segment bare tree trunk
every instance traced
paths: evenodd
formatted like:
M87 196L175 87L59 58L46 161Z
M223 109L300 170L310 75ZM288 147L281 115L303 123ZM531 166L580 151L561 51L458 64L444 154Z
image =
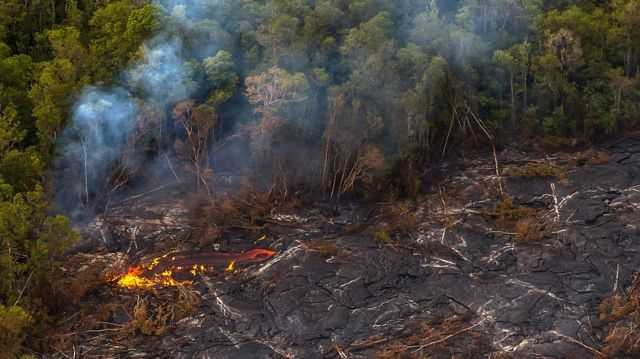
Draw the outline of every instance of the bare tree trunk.
M51 15L51 23L52 25L55 24L56 18L56 7L55 0L51 0L50 2L52 14Z
M88 182L88 174L87 155L86 144L84 140L83 139L81 143L82 145L83 152L84 172L84 185L85 205L88 205L89 201Z
M615 98L615 107L616 119L620 116L621 106L622 91L622 87L620 86L617 87Z
M527 68L522 72L523 92L523 112L527 112L528 108L528 68Z
M510 70L510 82L511 104L511 129L514 134L515 134L517 128L516 127L516 114L515 93L515 88L514 84L515 80L514 72Z
M633 67L632 60L632 49L630 45L627 49L624 62L625 62L625 72L627 77L631 77L633 69L631 68Z

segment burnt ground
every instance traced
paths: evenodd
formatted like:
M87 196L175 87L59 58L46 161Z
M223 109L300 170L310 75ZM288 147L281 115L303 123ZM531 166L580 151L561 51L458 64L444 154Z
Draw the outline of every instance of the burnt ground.
M405 234L375 235L375 229L385 218L373 214L371 206L343 203L335 209L321 203L284 213L272 212L260 227L228 234L210 248L226 251L239 251L258 247L275 249L279 254L265 262L240 268L235 272L200 276L189 290L196 298L189 311L161 322L167 326L154 332L125 324L135 315L112 306L99 323L113 323L86 327L71 310L66 325L74 338L66 341L68 356L72 349L83 357L236 358L540 358L638 357L608 348L607 337L615 324L601 315L601 303L615 294L626 296L640 263L640 139L630 138L587 153L537 157L511 150L497 154L501 175L497 176L493 157L472 158L456 169L441 168L449 176L430 194L409 205L417 226ZM75 263L70 272L86 270L94 263L102 263L101 275L139 257L162 254L171 249L190 249L191 230L180 194L168 191L159 196L141 196L113 206L110 212L84 228L85 240L69 263ZM158 288L150 292L134 292L101 282L82 292L77 306L99 307L145 299L158 307L163 300L178 301L174 288ZM128 335L110 335L122 327L129 328Z

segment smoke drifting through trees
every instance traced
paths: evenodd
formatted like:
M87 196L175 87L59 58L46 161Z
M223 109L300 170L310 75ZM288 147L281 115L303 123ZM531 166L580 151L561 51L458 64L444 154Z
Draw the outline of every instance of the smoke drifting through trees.
M57 256L74 236L65 217L50 217L47 189L52 188L62 209L80 217L107 205L105 196L158 187L167 181L180 180L194 190L217 192L215 180L224 179L223 172L249 174L268 192L284 196L299 182L335 198L347 191L367 195L415 195L421 191L421 178L435 174L424 163L493 137L495 142L517 142L526 146L569 146L636 129L640 124L640 0L158 0L56 0L46 1L0 0L0 243L0 319L0 333L10 333L0 350L10 356L18 352L25 336L40 342L37 331L25 332L33 323L49 323L53 292L29 293L36 283L50 283Z
M141 169L144 153L135 153L145 146L156 146L155 150L161 150L158 143L150 143L161 140L161 133L149 134L165 127L162 112L166 112L179 101L188 99L199 90L193 63L188 62L196 57L207 58L206 63L215 62L215 58L210 58L218 47L207 38L196 41L191 38L190 49L199 49L192 53L184 44L184 39L173 29L178 28L190 29L194 19L186 8L197 11L200 2L180 1L163 1L156 4L160 8L169 11L167 17L161 17L163 22L157 34L140 48L141 58L121 75L120 85L112 87L86 87L74 106L73 115L60 141L61 159L58 163L58 168L73 172L75 176L63 176L60 185L64 186L59 197L63 208L72 209L69 202L79 195L84 205L89 205L93 194L108 191L116 160L121 171L136 171ZM187 132L189 141L194 142L194 129L199 126L191 123L198 116L193 115L186 119L184 113L179 114L174 112L176 121L182 124ZM215 123L215 113L199 114L200 123L210 122L202 131L207 132ZM208 134L198 134L200 143L190 145L201 147L207 144ZM189 157L202 155L207 150L199 149L183 149L182 152L197 151ZM199 158L193 161L196 167L202 164Z
M159 1L152 12L160 25L151 39L133 53L128 69L115 79L116 87L99 88L105 94L124 91L137 112L129 121L146 120L133 126L122 126L116 140L128 142L118 148L130 155L115 161L134 172L151 167L173 172L170 177L194 177L194 187L212 190L209 182L218 170L255 173L264 186L283 193L291 186L302 183L322 187L331 197L358 189L373 190L380 178L390 178L397 193L412 193L419 189L420 167L426 160L445 156L459 146L538 135L553 143L568 143L567 137L586 141L599 131L614 132L634 125L637 118L636 81L637 45L623 34L634 27L637 1L612 1L605 11L588 1L552 6L541 1L485 0L443 1L400 0L236 1L185 1ZM75 138L75 144L60 148L69 159L88 158L80 152L112 153L117 146L105 152L100 141L79 146L83 135L74 116L61 143ZM102 192L108 169L107 161L87 161L87 171L85 192ZM75 108L97 106L86 96L81 97ZM416 168L410 175L396 176L392 171L399 168ZM132 33L152 26L135 25ZM95 121L111 121L107 114ZM137 15L126 20L136 25Z

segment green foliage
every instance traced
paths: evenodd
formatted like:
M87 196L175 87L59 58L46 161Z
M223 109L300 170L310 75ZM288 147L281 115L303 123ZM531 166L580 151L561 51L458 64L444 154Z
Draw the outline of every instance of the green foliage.
M77 235L72 231L68 219L61 216L51 217L47 216L46 211L47 205L42 188L38 186L32 191L10 195L8 191L3 191L5 197L0 203L0 241L2 252L0 251L2 267L0 281L0 298L4 298L8 301L16 300L22 283L30 272L36 276L46 275L53 267L65 248L77 239Z
M380 13L370 20L362 24L356 28L351 29L345 39L341 49L345 56L353 61L361 60L370 53L381 49L389 40L393 30L393 24L389 18L389 14L385 13Z
M13 106L9 105L0 112L0 153L4 153L23 141L26 135L25 131L20 129L17 120L17 112Z
M41 179L44 169L44 164L38 151L34 148L29 148L26 150L13 149L5 152L0 161L0 176L17 191L25 191L33 188Z
M19 306L5 306L0 303L0 350L3 354L3 357L9 358L17 356L20 350L25 337L25 331L31 321L31 318L25 310Z
M54 141L59 131L70 113L71 101L70 95L79 89L79 79L77 70L69 59L63 58L59 59L55 59L41 66L36 82L31 89L29 93L29 97L34 104L33 115L36 119L36 126L42 142L46 143Z
M159 11L154 5L147 5L137 8L131 0L122 0L112 2L96 11L90 21L91 33L90 51L94 62L92 71L96 80L109 81L114 76L129 62L144 40L148 38L158 29L160 17Z
M4 112L8 109L16 112L12 120L17 124L24 129L29 129L33 127L31 123L31 116L32 106L30 100L26 94L29 90L33 77L33 65L31 57L23 54L15 55L11 55L11 49L5 44L0 41L0 107L0 112ZM21 137L17 142L23 141Z
M234 124L247 122L252 155L267 158L281 169L299 167L281 158L296 152L308 166L321 167L323 188L364 192L382 187L372 182L386 171L391 192L413 197L421 190L424 162L485 141L512 142L522 137L543 139L546 143L565 144L594 141L599 136L637 129L640 122L640 0L581 1L499 0L418 1L414 0L252 0L203 2L196 19L189 19L191 7L179 6L163 8L152 1L125 0L105 1L90 0L40 1L4 0L0 2L0 241L0 301L6 313L29 273L43 273L55 264L55 258L72 234L65 219L46 215L43 189L53 147L73 111L73 102L86 84L126 86L135 81L136 73L124 80L122 70L136 68L150 47L142 46L147 39L167 40L156 36L160 32L181 41L186 62L184 84L194 96L171 106L183 110L189 124L202 123L204 143L223 137ZM166 110L143 98L138 140L146 148L161 146ZM520 175L558 175L552 168L524 168ZM169 87L153 89L172 99ZM498 210L512 215L512 204ZM504 217L512 223L527 219ZM146 89L134 88L132 92L144 94ZM530 222L518 222L522 228L529 228Z
M216 107L230 99L235 93L239 78L235 71L235 66L233 62L232 56L228 51L221 50L213 57L206 58L203 63L205 72L212 88L209 94L208 102L213 106Z
M41 318L48 311L40 305L53 301L49 293L40 288L33 292L43 297L38 297L27 289L30 281L35 282L37 278L49 282L55 279L52 276L64 250L77 239L77 234L72 230L68 219L62 216L49 217L46 212L47 206L42 188L37 185L33 190L23 193L15 193L13 188L0 180L0 351L11 356L18 354L33 318ZM27 304L24 308L29 308L29 312L17 305L18 302Z

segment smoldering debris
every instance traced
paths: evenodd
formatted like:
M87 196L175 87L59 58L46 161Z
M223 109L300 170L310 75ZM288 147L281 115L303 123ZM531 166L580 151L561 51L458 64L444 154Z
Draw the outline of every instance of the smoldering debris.
M99 356L138 352L165 358L211 357L216 358L265 356L378 358L413 357L511 358L543 355L555 357L605 355L633 357L638 350L632 330L637 325L638 259L635 252L637 232L630 224L639 216L635 188L623 182L615 191L586 181L581 172L596 171L609 182L617 174L604 167L563 167L568 179L556 186L557 197L567 199L558 210L565 233L550 233L536 241L524 241L495 232L500 220L484 214L492 212L499 200L490 192L478 200L459 189L493 183L495 193L500 192L494 181L493 158L480 159L442 184L443 190L426 196L420 204L414 230L403 229L381 242L365 226L356 231L343 224L361 221L352 204L337 207L334 214L312 206L265 213L283 221L264 222L257 232L252 227L226 233L218 244L223 251L242 251L259 246L279 252L267 260L238 267L232 272L219 271L198 276L187 288L168 287L142 293L100 283L101 266L108 266L109 257L98 254L81 254L69 263L68 276L77 277L74 293L82 298L74 302L90 306L127 300L125 308L137 308L138 320L146 312L148 325L132 324L116 310L102 321L137 327L126 343L109 330L96 339L94 331L72 335L76 347ZM105 231L136 226L138 246L132 249L128 256L162 254L175 247L195 247L197 240L186 236L177 240L160 217L173 212L149 202L145 216L130 213L141 209L130 205L113 212L122 216L120 222L101 222ZM545 200L545 213L556 210L553 195L540 197L535 187L521 186L520 181L536 181L540 178L504 177L504 192L524 203ZM638 171L636 164L609 164L626 173ZM82 290L77 283L92 278L90 290ZM170 309L182 313L174 319L162 316ZM83 321L69 320L70 331ZM582 219L593 217L592 208L600 214L588 222ZM443 226L450 237L441 240ZM106 329L102 323L88 330ZM93 268L99 269L78 271L74 267ZM574 212L575 221L565 221ZM289 215L300 219L291 223ZM127 256L119 253L119 263ZM604 209L591 202L600 201ZM189 220L182 223L188 231Z

